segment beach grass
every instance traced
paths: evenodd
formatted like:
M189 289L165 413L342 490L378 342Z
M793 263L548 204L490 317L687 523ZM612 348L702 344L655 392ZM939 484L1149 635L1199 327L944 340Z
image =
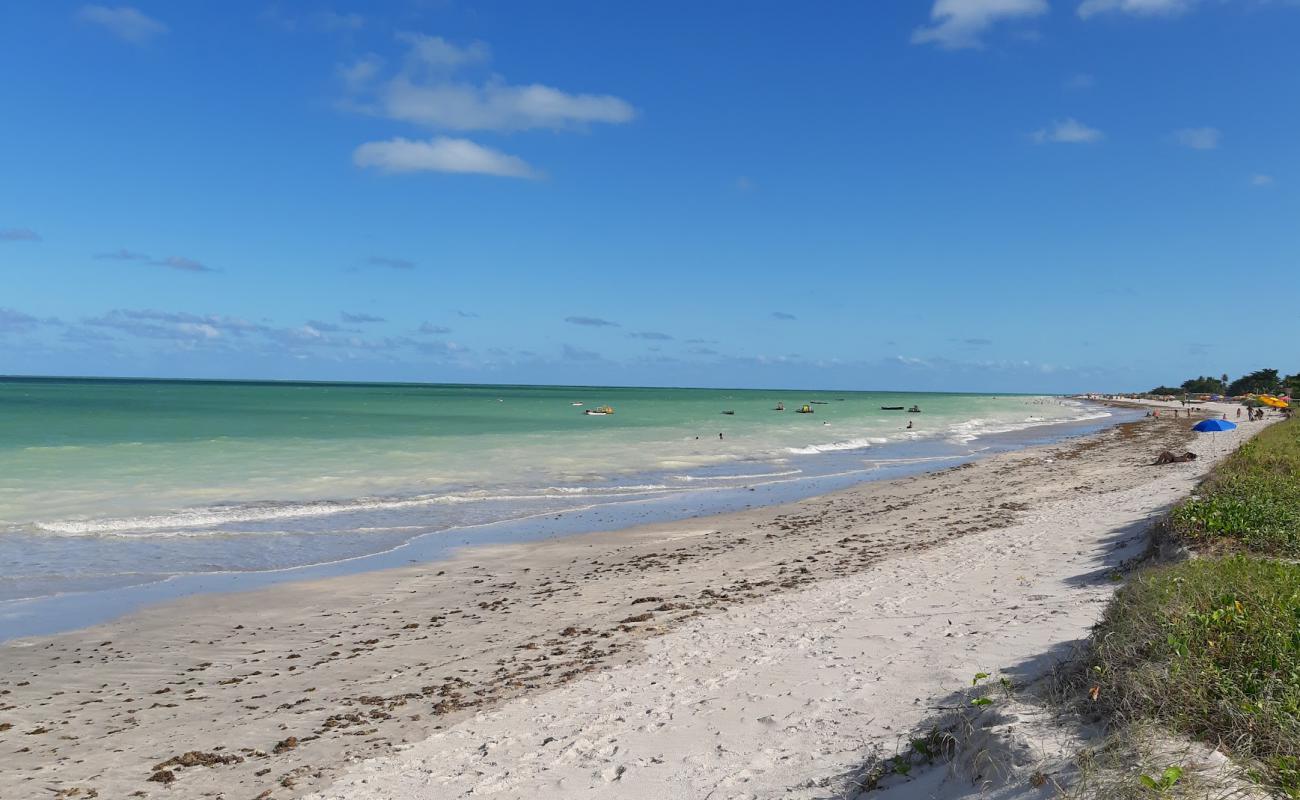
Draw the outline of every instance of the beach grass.
M1300 566L1280 560L1236 555L1224 558L1197 559L1144 572L1118 593L1094 634L1089 695L1121 725L1155 719L1172 730L1222 748L1240 764L1257 765L1255 778L1271 790L1300 798Z
M1291 558L1300 558L1300 419L1292 419L1272 426L1260 433L1221 464L1196 495L1174 509L1170 521L1174 534L1195 547L1227 548Z
M1294 560L1300 557L1300 421L1290 420L1264 430L1220 464L1195 495L1177 506L1170 515L1169 530L1202 557L1141 572L1115 596L1094 634L1087 693L1122 727L1158 723L1170 730L1218 747L1247 768L1249 776L1279 795L1300 798L1300 565Z

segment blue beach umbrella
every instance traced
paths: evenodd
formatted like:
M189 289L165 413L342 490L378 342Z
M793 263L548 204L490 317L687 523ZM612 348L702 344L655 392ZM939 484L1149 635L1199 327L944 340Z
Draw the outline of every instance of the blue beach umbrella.
M1220 419L1208 419L1200 422L1194 426L1194 430L1200 432L1210 432L1231 430L1237 427L1235 423Z

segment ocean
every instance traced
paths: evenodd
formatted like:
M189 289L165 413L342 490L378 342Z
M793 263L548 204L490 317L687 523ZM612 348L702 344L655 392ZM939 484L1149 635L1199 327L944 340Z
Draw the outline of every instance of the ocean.
M501 540L509 534L557 535L611 525L713 512L804 497L864 480L965 461L1018 432L1106 422L1113 411L1065 398L1013 395L537 386L284 383L13 378L0 380L0 606L68 594L93 595L193 576L281 572L408 551L429 553L429 541L460 544ZM613 415L590 416L583 411L612 405ZM916 404L921 414L880 410ZM806 403L815 413L795 413Z

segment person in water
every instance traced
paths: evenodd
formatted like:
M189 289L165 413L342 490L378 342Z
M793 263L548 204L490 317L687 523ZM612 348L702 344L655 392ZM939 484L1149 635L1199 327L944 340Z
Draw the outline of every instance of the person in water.
M913 429L913 424L910 420L907 425L907 429L909 430Z
M723 433L719 432L718 436L720 441L724 439Z

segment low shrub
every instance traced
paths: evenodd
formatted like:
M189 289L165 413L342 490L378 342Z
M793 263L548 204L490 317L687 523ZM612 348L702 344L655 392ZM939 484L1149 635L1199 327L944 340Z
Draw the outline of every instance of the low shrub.
M1253 438L1222 463L1195 496L1177 506L1172 513L1171 522L1174 532L1194 545L1236 547L1256 552L1300 559L1300 418L1272 425Z
M1122 723L1155 718L1172 729L1220 747L1244 762L1258 764L1258 779L1272 790L1300 798L1300 589L1300 566L1282 561L1234 556L1198 559L1142 573L1118 592L1094 634L1089 696Z

